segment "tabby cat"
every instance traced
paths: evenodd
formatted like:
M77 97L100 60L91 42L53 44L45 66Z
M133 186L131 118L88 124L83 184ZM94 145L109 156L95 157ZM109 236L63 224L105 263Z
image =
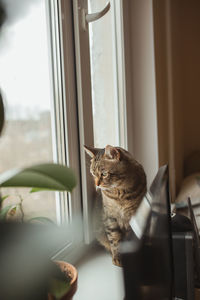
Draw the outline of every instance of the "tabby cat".
M90 171L94 178L95 184L97 187L101 189L102 197L102 210L101 214L102 221L102 225L97 237L99 241L107 250L111 252L113 263L116 265L121 266L119 251L119 243L128 233L130 229L129 221L131 217L135 212L147 190L146 183L146 176L143 168L132 156L129 152L119 147L114 147L107 145L104 149L94 148L85 146L86 152L90 155L91 159Z

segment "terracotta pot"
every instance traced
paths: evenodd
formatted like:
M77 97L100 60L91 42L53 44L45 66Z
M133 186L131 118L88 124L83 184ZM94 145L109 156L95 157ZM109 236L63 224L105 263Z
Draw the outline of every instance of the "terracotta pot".
M72 279L71 278L70 285L71 285L70 290L60 299L63 300L72 300L74 295L75 294L77 289L77 285L78 273L76 268L72 265L66 262L62 261L55 261L55 262L60 268L63 273L67 272ZM55 300L55 297L50 294L48 294L48 300Z

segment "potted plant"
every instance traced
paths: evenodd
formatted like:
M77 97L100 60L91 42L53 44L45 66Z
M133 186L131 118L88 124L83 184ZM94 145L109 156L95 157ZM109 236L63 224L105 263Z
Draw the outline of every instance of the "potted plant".
M61 191L67 191L71 192L76 184L76 179L74 174L72 170L65 166L57 164L43 164L41 165L34 165L34 166L19 170L12 170L0 175L0 187L29 187L31 188L30 192L32 193L44 190ZM58 261L54 262L59 266L61 271L64 276L57 276L59 273L58 269L56 272L56 276L54 276L55 272L52 272L52 278L48 279L51 283L49 286L48 299L60 299L64 300L71 299L77 288L77 270L71 265L65 262ZM1 222L6 220L8 213L15 214L17 204L22 206L22 201L20 203L13 205L4 206L0 211L0 218ZM47 218L40 217L37 219L46 221ZM2 205L5 198L2 198L0 203ZM52 234L53 236L53 232L51 228Z
M5 299L30 299L47 299L51 300L54 299L71 300L77 288L77 271L74 266L62 261L56 261L52 263L50 258L51 250L55 245L57 240L56 237L62 237L60 230L55 224L48 227L44 225L33 225L22 222L17 223L7 222L7 218L8 214L15 214L18 205L23 212L22 197L20 202L13 205L3 205L6 197L0 197L0 227L1 245L0 262L1 266L0 273L0 298ZM34 165L27 168L10 170L0 175L0 188L7 187L30 187L32 193L44 190L59 191L66 191L71 192L76 185L76 179L72 170L66 166L58 164L46 163L47 164ZM2 130L4 121L4 110L2 98L0 94L0 134ZM39 220L47 221L47 218L40 217ZM34 276L30 276L33 271Z
M77 289L77 280L78 274L76 268L72 265L66 262L62 261L56 261L55 263L58 265L63 274L65 274L66 278L68 278L68 285L69 289L67 288L66 290L66 285L63 285L64 280L60 282L62 283L58 283L57 280L53 285L51 282L51 287L50 291L48 295L48 300L53 300L58 299L65 300L69 300L73 299L73 295L74 295ZM58 289L58 285L61 284L60 289L59 291ZM53 292L52 290L53 287Z

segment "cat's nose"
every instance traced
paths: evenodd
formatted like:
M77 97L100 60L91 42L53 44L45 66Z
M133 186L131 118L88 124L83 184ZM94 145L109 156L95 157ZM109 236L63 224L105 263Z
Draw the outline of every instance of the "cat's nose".
M95 178L95 185L98 186L100 185L100 182L99 178Z

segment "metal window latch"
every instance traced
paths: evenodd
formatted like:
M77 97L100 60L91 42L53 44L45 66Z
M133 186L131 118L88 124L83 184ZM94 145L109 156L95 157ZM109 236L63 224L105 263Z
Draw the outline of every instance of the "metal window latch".
M86 31L88 27L88 23L95 21L101 18L102 17L109 11L110 7L110 2L108 2L104 9L103 9L100 11L95 13L89 14L87 13L86 9L83 8L82 11L82 26L85 31Z

